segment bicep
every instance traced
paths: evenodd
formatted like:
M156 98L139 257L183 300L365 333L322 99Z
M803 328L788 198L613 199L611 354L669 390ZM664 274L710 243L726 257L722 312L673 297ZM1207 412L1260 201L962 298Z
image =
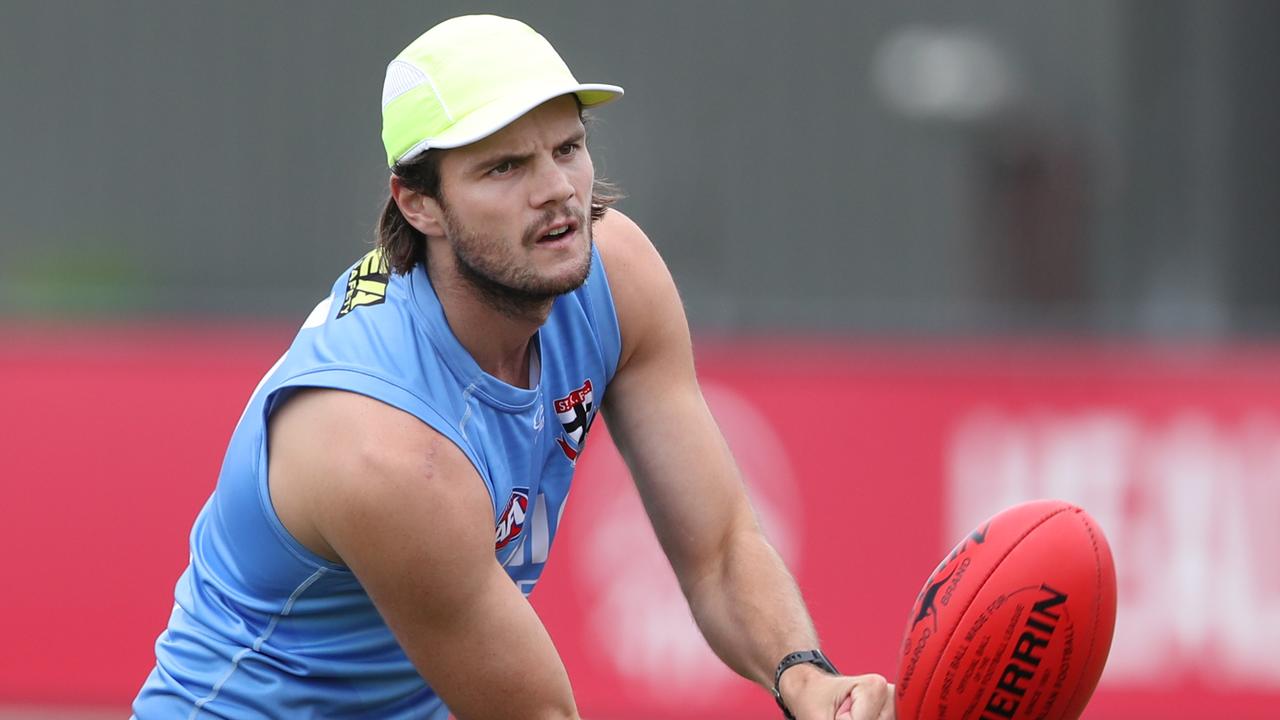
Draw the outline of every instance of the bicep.
M413 664L459 719L502 717L510 710L504 698L528 698L532 717L573 717L573 701L566 674L547 633L524 597L497 562L494 552L493 507L483 481L458 447L411 416L370 399L332 391L310 401L311 407L272 420L273 454L292 459L292 464L272 462L273 484L281 472L309 491L305 515L323 542L353 572ZM351 440L325 430L331 418L362 429Z

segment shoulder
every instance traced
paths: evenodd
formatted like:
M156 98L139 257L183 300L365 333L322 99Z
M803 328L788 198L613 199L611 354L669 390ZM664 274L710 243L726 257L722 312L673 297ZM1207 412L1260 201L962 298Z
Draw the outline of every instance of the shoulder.
M616 209L609 209L597 223L593 234L603 263L609 275L610 286L616 296L621 294L625 300L670 282L670 275L658 251L644 231L630 218Z
M374 250L349 268L303 322L268 390L273 393L278 387L310 384L343 388L373 396L399 407L405 406L405 395L427 396L422 390L425 377L434 371L433 354L436 344L424 339L427 319L415 303L412 277L408 275L388 275L380 252ZM327 373L325 381L308 382L305 378L317 373Z
M625 214L610 208L596 225L594 237L609 281L622 339L622 355L618 367L624 367L628 359L671 332L687 335L687 323L673 278L657 249L642 229Z
M312 446L311 455L339 466L376 464L383 469L393 459L416 456L441 436L417 418L380 400L351 391L314 388L299 390L273 412L270 421L273 441L276 433L294 433L308 445Z
M413 415L366 396L339 390L309 389L298 392L273 413L269 425L270 493L283 523L302 543L328 559L346 562L354 539L366 538L393 527L401 531L414 525L424 508L432 508L437 531L461 519L482 520L491 512L488 494L471 463L456 445Z

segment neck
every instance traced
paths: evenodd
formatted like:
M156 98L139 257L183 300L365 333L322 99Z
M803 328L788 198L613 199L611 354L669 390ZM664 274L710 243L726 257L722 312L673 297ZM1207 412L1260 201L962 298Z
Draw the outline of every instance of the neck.
M530 383L530 341L549 316L554 300L550 299L536 303L523 304L498 298L469 282L457 272L450 269L437 269L441 263L428 262L427 272L453 334L485 372L513 386L527 388Z

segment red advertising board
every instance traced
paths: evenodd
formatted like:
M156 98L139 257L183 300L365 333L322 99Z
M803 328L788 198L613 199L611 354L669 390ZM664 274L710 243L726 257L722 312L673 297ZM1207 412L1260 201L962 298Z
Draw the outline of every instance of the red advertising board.
M697 353L705 394L733 449L768 535L796 573L828 652L844 671L893 674L908 610L925 577L954 541L999 508L1033 497L1058 497L1083 505L1099 522L1113 544L1120 586L1117 633L1107 673L1086 718L1271 718L1280 702L1280 549L1280 350L927 344L887 347L777 339L769 342L706 342ZM0 349L0 389L9 409L0 422L0 540L9 551L0 622L0 703L127 704L153 663L150 646L167 618L191 520L211 490L223 447L250 391L287 343L290 331L226 329L34 332L10 328ZM548 572L532 598L565 660L584 716L596 720L777 717L769 695L725 670L701 639L603 427L588 440Z

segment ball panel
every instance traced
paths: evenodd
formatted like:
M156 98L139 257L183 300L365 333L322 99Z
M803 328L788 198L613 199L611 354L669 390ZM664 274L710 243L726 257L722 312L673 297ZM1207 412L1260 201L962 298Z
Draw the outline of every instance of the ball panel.
M1117 606L1117 582L1113 556L1106 538L1094 521L1085 511L1077 509L1075 516L1087 532L1096 563L1096 579L1098 591L1095 598L1094 626L1091 633L1092 641L1087 654L1083 656L1081 676L1064 718L1077 718L1082 714L1099 682L1108 657L1114 634Z
M1083 510L1059 501L1039 501L1016 506L999 514L964 539L931 576L917 600L906 635L897 686L898 717L902 720L969 720L1011 718L1077 718L1097 682L1110 645L1115 610L1114 569L1105 541Z
M1082 645L1091 644L1087 631L1093 627L1093 593L1096 577L1092 557L1084 557L1083 534L1069 511L1056 514L1024 536L992 572L966 612L960 618L940 661L947 674L928 688L923 706L937 708L937 718L966 718L1061 717L1078 683Z
M942 654L957 626L957 622L973 602L976 595L1000 563L1029 532L1050 518L1071 508L1069 504L1050 499L1020 504L999 513L965 537L944 559L926 582L913 607L905 637L896 685L897 713L901 720L932 717L921 712L922 703L941 663Z

